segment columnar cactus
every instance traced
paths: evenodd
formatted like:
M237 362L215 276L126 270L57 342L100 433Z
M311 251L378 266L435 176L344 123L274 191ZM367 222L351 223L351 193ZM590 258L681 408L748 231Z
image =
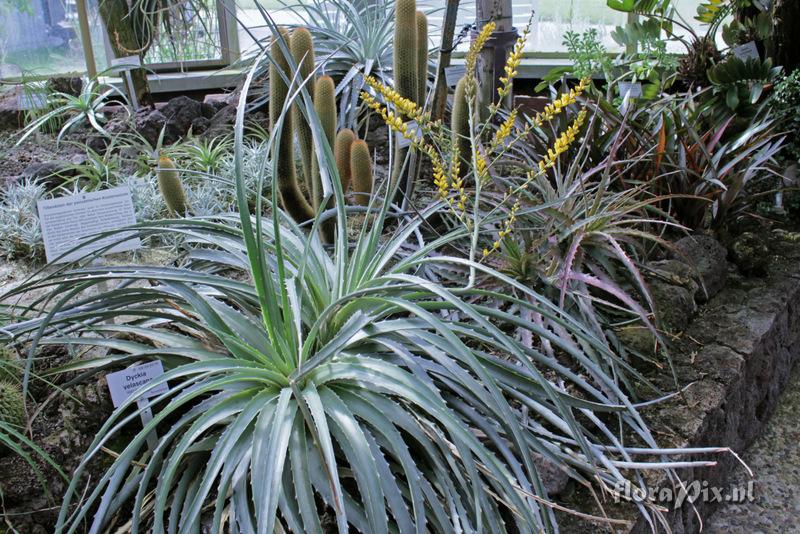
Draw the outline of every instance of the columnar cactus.
M416 48L417 46L418 88L418 96L415 102L420 106L424 106L427 96L428 66L428 23L426 15L420 11L416 11L417 41Z
M173 161L168 157L162 154L159 158L158 163L158 167L156 171L158 187L165 202L172 215L185 216L189 208L186 196L179 173Z
M354 201L357 205L368 206L370 201L370 195L372 194L373 186L372 160L368 146L366 142L362 140L355 140L352 144L350 152L350 166L354 196Z
M335 96L335 85L333 79L328 76L322 76L316 81L314 93L314 106L327 142L332 149L335 143L337 118ZM318 167L315 159L312 187L312 196L314 209L318 209L323 196L323 191Z
M291 121L284 117L278 152L273 157L277 176L276 180L284 208L296 222L305 222L314 218L317 211L331 206L321 206L324 196L318 159L314 145L312 129L298 104L291 109ZM335 87L333 79L328 76L321 76L310 85L313 95L314 106L325 140L333 150L344 191L348 187L351 174L349 169L350 147L355 136L351 130L343 130L337 137L336 130L337 121ZM280 42L276 38L271 47L272 62L269 69L270 82L270 100L269 104L270 124L274 133L288 98L287 80L294 78ZM313 40L310 33L305 28L298 28L290 35L289 49L303 79L309 79L314 70ZM298 140L308 196L304 192L298 183L293 148L295 133ZM334 236L335 221L330 219L322 223L320 230L324 241L331 242ZM280 28L280 38L286 43L288 32Z
M393 73L396 91L399 95L420 105L424 105L427 94L427 74L428 38L427 18L423 13L416 10L416 0L396 0L395 9L394 54ZM394 156L394 166L391 177L392 186L396 184L401 178L409 149L397 147ZM413 195L414 183L412 179L419 169L412 158L411 164L406 170L409 179L404 180L403 194L407 196Z
M353 131L349 129L343 129L337 134L334 152L337 168L341 183L343 193L346 193L351 181L351 148L356 136Z
M8 381L0 381L0 421L9 425L20 427L24 426L26 421L24 397L18 384Z
M453 146L458 147L459 155L462 161L465 160L469 161L471 154L470 127L469 122L469 107L466 92L466 77L463 77L456 85L452 110L451 122L452 142ZM468 166L461 163L459 175L463 176L468 168Z
M419 76L417 47L418 47L416 11L416 0L397 0L395 10L393 73L395 81L395 90L403 97L416 102L418 96L418 80Z
M314 217L314 210L305 197L297 182L294 158L293 143L293 128L290 120L284 120L280 138L279 153L272 158L276 165L277 185L284 208L295 221L304 222ZM274 132L286 102L288 94L288 87L281 73L282 71L288 80L292 78L287 59L283 52L279 39L287 43L288 32L284 29L280 29L280 38L273 41L271 48L272 61L269 68L270 93L269 110L270 125Z
M296 133L301 153L301 159L304 182L307 189L311 190L312 178L312 159L314 151L311 128L302 112L299 101L292 107L292 125ZM315 60L312 35L306 28L298 27L292 31L290 42L290 49L295 62L298 66L301 79L306 80L313 76ZM310 79L306 84L309 94L313 96L314 86L314 80Z

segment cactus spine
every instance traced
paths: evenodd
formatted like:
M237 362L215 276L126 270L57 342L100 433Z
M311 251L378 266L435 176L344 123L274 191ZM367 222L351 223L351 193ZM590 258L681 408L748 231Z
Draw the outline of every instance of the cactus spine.
M311 190L312 178L312 161L314 150L312 136L312 131L301 109L302 103L299 99L292 107L292 126L296 133L301 153L301 159L304 182L307 189ZM312 35L306 28L298 27L291 34L290 50L295 62L298 66L301 79L306 80L313 76L315 60ZM310 79L306 84L309 94L313 95L314 80Z
M6 381L0 381L0 421L9 425L20 427L24 426L26 421L25 410L25 404L22 392L17 384Z
M284 119L277 155L273 154L273 160L276 165L277 183L282 202L284 208L295 221L304 222L314 217L314 211L298 185L295 168L293 145L293 132L291 121ZM287 60L280 45L280 39L286 44L288 32L282 28L279 35L273 41L271 48L272 61L269 68L270 93L269 110L270 125L273 133L286 102L288 94L288 86L279 72L283 72L288 79L292 78Z
M343 193L346 193L351 181L351 148L356 136L351 129L343 129L337 134L334 152L338 172Z
M456 85L451 118L452 145L458 148L459 157L462 162L459 168L459 175L463 177L470 165L464 165L464 161L469 161L471 157L471 147L469 117L469 107L466 92L466 85L467 77L462 77Z
M416 11L417 40L416 47L417 48L418 86L418 96L416 102L420 107L424 106L427 96L428 66L428 23L426 15L420 11Z
M362 140L355 140L352 144L350 152L350 166L354 196L354 201L357 205L364 206L368 206L370 201L370 195L372 194L373 186L372 160L368 146L366 142Z
M170 212L179 216L185 216L189 208L186 196L179 173L173 161L168 157L162 154L159 158L157 172L156 170L158 187Z

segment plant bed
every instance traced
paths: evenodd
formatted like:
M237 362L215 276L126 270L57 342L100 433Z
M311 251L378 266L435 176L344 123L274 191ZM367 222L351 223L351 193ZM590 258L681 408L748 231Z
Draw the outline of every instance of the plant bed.
M800 295L800 246L794 241L795 235L778 231L769 240L770 260L767 274L763 277L746 277L734 271L722 291L701 307L694 319L683 333L677 336L671 352L675 374L683 390L671 400L641 410L663 447L696 447L725 446L740 454L760 435L789 379L792 368L800 357L800 314L798 306ZM735 472L746 469L735 454L719 453L716 466L677 470L690 496L699 483L701 488L726 488ZM709 490L709 499L698 498L693 504L687 498L680 507L671 506L665 517L672 532L698 532L702 521L714 511L713 493ZM610 517L628 517L629 523L615 526L615 532L651 532L651 526L632 504L614 504L610 495L603 504ZM599 514L599 509L586 492L577 491L562 504L584 512ZM587 523L564 515L563 532L587 532ZM674 488L674 484L660 474L646 479L649 488ZM670 390L671 374L666 370L661 375L660 386Z

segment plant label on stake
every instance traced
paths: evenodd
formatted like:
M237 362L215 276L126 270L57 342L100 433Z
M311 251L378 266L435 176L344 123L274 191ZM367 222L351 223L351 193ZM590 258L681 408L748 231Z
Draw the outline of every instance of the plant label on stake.
M623 98L623 101L620 107L621 112L625 113L631 100L639 98L643 95L642 84L638 82L633 83L629 82L619 82L619 91Z
M732 49L734 56L743 61L746 61L751 59L760 60L760 55L756 43L753 41L751 41L738 46L737 46Z
M448 87L455 87L460 79L464 77L466 73L466 65L455 65L444 68L446 83Z
M131 70L141 68L141 61L139 56L126 56L124 57L112 59L111 63L112 67L116 68L124 73L126 87L129 99L134 110L138 110L139 107L131 74Z
M63 255L79 244L83 238L99 233L116 230L137 223L130 189L126 185L106 190L60 197L55 199L41 200L37 204L46 255L48 262L71 262L120 240L121 235L111 235L84 245L79 249ZM141 246L139 238L131 236L131 238L121 241L103 252L104 254L134 250Z
M163 366L160 360L130 367L121 371L108 374L106 378L114 408L116 408L141 389L145 387L153 380L164 374ZM144 427L153 419L153 414L148 402L149 398L166 393L169 389L165 382L148 391L144 396L137 400L137 405L140 410L140 416ZM147 436L148 447L153 451L158 443L158 438L154 429Z

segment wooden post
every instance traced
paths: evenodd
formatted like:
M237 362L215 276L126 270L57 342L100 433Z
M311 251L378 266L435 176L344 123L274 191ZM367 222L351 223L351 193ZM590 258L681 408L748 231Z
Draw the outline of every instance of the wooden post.
M449 66L454 44L454 36L457 17L460 0L447 0L446 4L442 30L442 37L439 52L439 56L434 84L434 92L431 105L432 120L438 120L443 118L446 105L448 90L445 73L445 69Z
M496 25L495 31L480 54L477 61L478 99L478 108L483 118L488 112L488 107L496 98L499 79L504 74L503 69L508 53L517 37L516 30L513 26L513 9L511 0L476 0L476 34L488 23L494 21ZM507 108L514 97L510 93L504 104Z
M86 4L86 0L76 0L76 6L82 45L86 66L87 74L90 79L94 79L97 75L96 64L93 51Z

